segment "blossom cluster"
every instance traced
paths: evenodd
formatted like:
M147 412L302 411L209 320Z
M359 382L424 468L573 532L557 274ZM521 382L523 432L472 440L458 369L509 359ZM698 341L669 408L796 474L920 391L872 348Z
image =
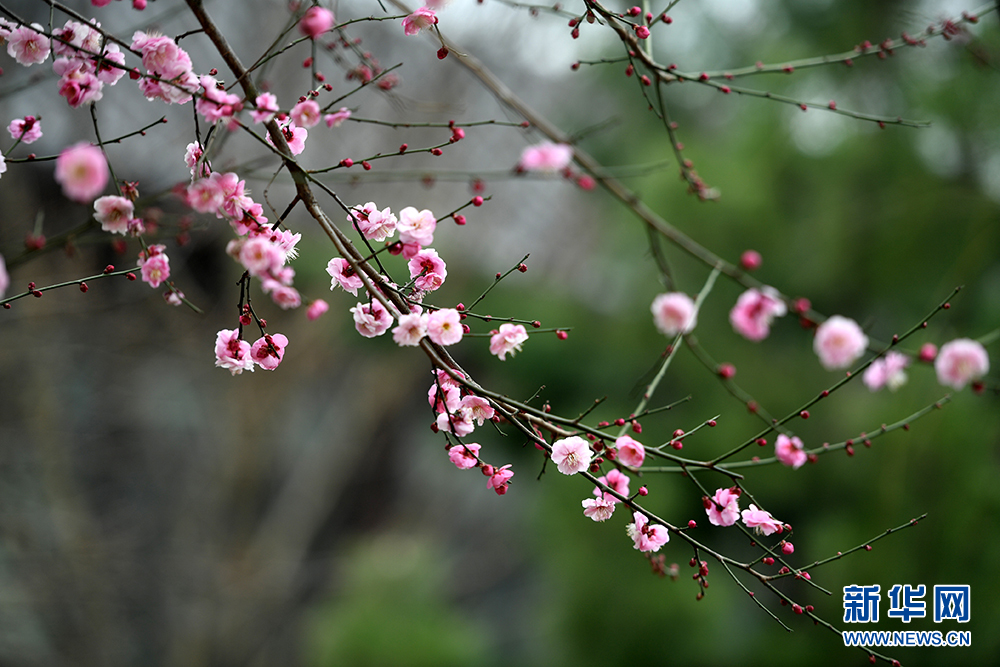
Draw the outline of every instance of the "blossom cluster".
M227 220L238 236L227 244L226 252L243 266L249 274L261 280L262 289L283 309L297 308L301 303L301 295L292 285L295 271L286 263L297 255L296 246L302 235L290 231L272 229L263 213L262 205L252 200L245 186L245 181L233 172L212 172L201 178L196 178L185 190L186 203L197 212L214 214L217 218ZM186 163L193 173L200 158L200 145L189 144L186 154Z
M240 330L222 330L218 332L215 346L216 366L229 370L234 376L240 374L245 370L253 372L257 365L267 370L274 370L281 362L289 340L283 334L264 334L256 341L252 345L241 338Z
M934 363L939 383L959 390L985 376L989 369L989 358L982 344L969 339L957 339L942 346L940 355L932 344L927 344L921 351L920 360ZM847 368L863 356L869 347L869 338L855 320L834 314L815 327L813 348L822 366L828 370ZM781 295L771 286L749 289L741 294L728 316L734 330L748 340L759 342L768 336L774 319L786 315L787 307ZM697 311L694 301L685 293L669 292L657 295L651 305L654 323L657 329L667 337L691 332L697 324ZM894 392L907 381L906 368L910 365L911 357L893 350L872 361L863 375L863 382L873 392L885 387ZM784 463L797 468L805 458L790 453L777 457ZM729 363L720 366L720 376L729 379L736 371ZM793 442L784 436L778 436L783 445L782 452L790 452L785 441ZM759 255L754 261L759 264Z
M146 250L140 251L137 264L140 268L143 281L148 283L154 289L168 279L170 275L169 259L165 253L165 246L161 244L149 245Z
M633 522L627 526L627 534L634 542L634 548L643 552L656 552L670 540L669 532L667 528L659 524L650 524L648 518L637 510L633 515Z
M65 98L70 106L75 108L102 98L104 84L114 86L126 71L124 67L125 57L118 45L109 40L105 40L97 22L85 24L70 20L52 33L56 38L51 40L44 34L44 28L36 23L26 27L0 18L0 41L6 40L8 54L20 64L26 66L42 63L51 55L55 56L53 63L53 72L59 76L59 94Z
M428 402L437 414L434 426L436 430L446 432L458 437L464 437L472 433L477 425L482 426L489 420L498 420L495 410L486 399L470 393L447 372L438 369L435 373L435 380L428 391ZM478 455L482 447L477 443L463 443L449 447L449 460L460 469L470 469L478 466L487 478L488 488L492 489L499 495L504 495L507 491L513 472L510 464L498 467L483 463ZM463 373L453 370L456 376L464 377Z
M734 329L748 340L759 341L769 336L771 324L774 318L784 316L787 310L784 302L773 288L766 286L759 290L754 288L745 291L738 299L736 304L730 312L730 321Z
M739 501L742 491L739 487L735 487L717 489L713 497L703 496L703 504L711 524L723 527L733 526L741 517L746 526L759 534L766 536L776 533L781 533L785 528L784 524L772 517L770 513L760 509L754 503L741 512L739 508Z
M103 191L109 181L109 171L106 159L101 149L86 142L81 142L65 148L56 159L55 180L61 184L64 194L72 200L83 203L90 201Z
M408 207L401 209L398 219L388 206L380 210L374 202L352 207L348 221L368 241L387 242L399 232L399 241L387 243L391 254L400 254L406 259L410 279L405 288L410 311L399 315L397 326L393 327L396 320L382 302L383 294L358 303L350 309L358 332L363 336L371 338L383 335L392 328L393 339L399 346L417 346L425 336L436 344L446 346L460 342L466 330L461 321L463 317L457 308L434 308L425 310L421 302L427 294L440 288L448 276L445 262L433 248L428 247L433 241L437 221L431 211ZM355 296L364 283L348 260L336 256L329 261L326 270L331 277L331 291L339 287ZM403 289L392 283L388 283L389 288L404 293Z
M494 409L486 399L470 393L444 370L436 370L435 381L428 390L428 402L437 414L435 425L437 430L461 437L471 434L477 425L481 426L488 420L494 419L496 414ZM461 377L461 372L452 371Z
M417 346L425 336L438 345L453 345L460 341L467 329L461 322L465 315L457 308L424 308L421 304L426 295L437 290L444 284L448 275L446 263L431 246L438 223L430 209L418 210L411 206L403 208L397 217L388 206L381 209L373 201L351 208L348 221L365 240L387 244L390 254L400 254L406 260L410 280L403 289L392 283L387 284L390 288L406 295L410 312L399 315L397 325L392 329L395 320L379 298L372 298L367 302L359 302L351 309L358 332L365 337L381 336L391 328L394 341L401 346ZM513 356L529 338L522 324L505 323L491 332L490 352L503 361L508 353ZM340 288L356 296L365 283L349 261L339 256L329 260L326 270L331 277L331 290ZM398 231L399 241L391 241Z
M616 459L622 464L631 468L638 468L643 464L645 457L645 448L641 443L627 435L622 435L616 439L613 447L605 447L604 456L610 460ZM611 517L618 502L618 497L596 486L592 494L596 497L583 500L584 515L598 522L605 521ZM612 469L607 474L597 478L598 483L622 497L628 497L630 478L619 469ZM556 460L556 442L553 447L553 460ZM585 444L587 443L581 438L575 438ZM556 463L565 466L564 460ZM589 465L591 459L587 458L585 462ZM580 456L587 456L584 452Z
M477 443L464 443L449 447L449 459L460 469L470 469L478 466L488 478L487 486L499 495L503 495L508 491L509 481L514 475L510 464L498 467L482 463L478 456L482 446Z
M519 324L504 323L500 325L499 329L491 331L490 348L490 352L503 361L507 353L513 356L517 352L521 351L522 344L527 341L528 335L524 326Z
M131 48L141 52L143 66L146 70L145 76L140 77L140 88L144 96L150 100L159 99L169 104L184 104L190 101L203 84L201 79L194 73L191 58L171 37L138 31L133 34ZM198 111L204 113L207 105L200 103Z
M403 19L402 24L404 32L407 36L412 36L429 27L438 23L438 19L435 14L435 12L430 6L423 6L418 9Z

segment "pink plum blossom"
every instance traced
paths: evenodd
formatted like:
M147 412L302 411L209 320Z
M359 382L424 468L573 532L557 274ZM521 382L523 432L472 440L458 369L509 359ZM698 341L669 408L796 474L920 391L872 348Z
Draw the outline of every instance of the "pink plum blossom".
M663 526L659 524L649 525L647 517L639 512L633 512L634 523L627 525L627 533L634 542L634 548L644 552L656 552L669 541L669 531Z
M22 26L12 30L6 38L8 54L20 64L26 66L44 62L50 53L50 40L32 28L40 31L45 29L37 24L32 24L32 27Z
M199 78L200 85L204 91L203 95L198 98L195 105L196 109L208 122L213 123L222 119L231 117L239 110L241 101L239 96L233 93L227 93L213 77L205 75Z
M413 258L422 248L421 244L414 242L409 242L409 243L400 241L401 245L401 255L408 260Z
M59 58L53 64L53 71L60 76L59 87L59 94L65 98L71 107L77 108L84 104L100 100L103 95L103 82L96 76L88 62L75 59Z
M929 342L923 344L919 350L918 357L922 362L929 363L934 361L938 353L938 347L934 344Z
M195 180L186 190L186 198L188 205L196 211L203 213L217 213L225 201L225 194L220 181L220 175L216 172L207 177Z
M261 229L267 224L268 220L263 214L263 208L261 204L255 202L243 211L243 216L239 219L229 218L230 224L238 235L245 235L252 231L256 231Z
M730 312L730 321L733 327L739 334L752 341L760 341L768 336L772 320L776 317L783 317L788 310L775 289L766 286L761 289L752 288L743 293L738 299L736 304Z
M133 34L132 49L141 51L143 64L150 76L141 77L140 88L144 96L150 99L161 99L170 104L183 104L189 102L201 86L202 82L192 69L192 63L189 55L170 38L162 35L138 31ZM206 108L203 101L199 100L201 107L199 111ZM216 91L224 96L224 91Z
M351 112L347 107L343 107L336 112L331 114L326 114L323 119L328 128L338 127L338 126L351 117Z
M428 320L428 337L436 344L446 346L458 343L464 335L458 311L451 308L445 308L430 313Z
M284 120L280 120L278 124L279 128L283 135L292 155L298 155L304 150L305 144L308 137L308 132L306 128L298 127L289 117ZM268 144L273 145L269 132L264 136Z
M398 324L393 330L393 339L399 346L414 346L418 345L420 340L427 334L427 329L428 315L424 313L419 314L415 313L405 314L398 319Z
M96 73L99 80L104 84L113 86L124 76L127 70L124 67L125 58L118 45L111 43L107 43Z
M188 54L170 37L137 31L133 36L131 48L141 51L143 65L148 72L156 74L160 79L172 80L192 70L192 62Z
M329 261L326 270L331 277L331 291L338 285L348 292L356 296L359 288L363 287L363 283L361 279L355 272L347 260L339 257L335 257Z
M140 252L140 258L136 264L140 267L142 280L147 283L153 288L156 288L170 277L169 257L164 253L165 247L163 244L150 245L147 250Z
M129 200L120 196L104 196L95 200L94 205L95 212L94 219L101 223L102 230L123 235L127 234L129 222L134 216L134 204Z
M361 207L354 207L348 221L355 225L365 238L380 242L395 234L397 220L388 206L380 212L372 201Z
M779 434L776 439L775 446L775 453L776 457L781 463L794 469L798 469L806 462L808 457L804 449L803 441L796 436L789 437L784 434Z
M245 180L241 180L235 172L228 172L219 176L219 185L223 195L223 200L220 209L216 211L216 217L223 217L233 220L241 220L245 214L254 204L253 199L245 192Z
M453 446L449 450L449 458L451 462L461 469L469 469L477 466L478 462L477 457L482 445L475 443L467 443Z
M447 276L447 272L445 263L434 249L426 248L420 251L409 260L408 265L411 279L414 279L414 286L421 291L433 291L441 287Z
M273 243L266 236L256 236L245 241L240 248L238 256L238 261L251 275L260 277L279 271L286 261L286 254L279 246Z
M865 371L863 377L864 384L873 392L878 390L885 386L894 392L907 381L906 367L910 364L910 358L903 354L896 351L890 351L883 357L875 360Z
M307 317L311 322L316 320L329 310L329 305L324 299L315 299L309 306L306 311Z
M605 521L611 517L615 509L616 502L613 498L609 501L605 496L596 498L586 499L582 501L585 516L596 522L601 522Z
M718 526L727 527L736 523L740 516L739 506L738 506L740 494L736 487L717 489L712 498L706 497L702 500L711 524Z
M441 385L440 389L436 384L431 386L428 392L428 400L437 413L457 411L460 405L461 395L460 389L456 386L451 386Z
M437 415L436 424L439 431L443 432L452 433L459 437L463 437L472 433L475 429L475 425L471 411L461 406L453 412L442 412Z
M814 350L819 357L822 365L828 370L832 370L847 367L863 355L868 345L868 339L859 326L854 320L837 315L834 315L818 326L814 340Z
M521 351L521 345L528 340L528 335L524 326L519 324L504 323L500 325L499 330L495 330L491 336L489 349L491 354L498 356L501 361L505 360L505 355L509 353L512 357L517 352Z
M362 336L370 338L383 335L392 325L393 319L383 305L378 300L374 299L367 303L359 303L350 310L354 317L356 329Z
M297 244L302 237L301 233L294 233L288 229L279 231L272 231L270 238L271 242L276 244L285 254L287 260L293 260L298 256Z
M88 143L82 142L68 147L62 151L56 160L55 178L62 186L64 194L69 198L82 203L93 200L107 185L109 172L106 160L101 149Z
M308 135L307 128L298 127L293 122L289 121L286 123L279 125L288 145L292 155L299 155L304 149ZM266 138L270 139L269 133Z
M461 386L449 375L444 371L438 369L435 373L437 380L430 387L428 391L428 403L438 412L442 412L446 410L450 412L456 411L460 407L461 391ZM442 396L444 397L443 403Z
M775 520L769 512L759 509L752 503L748 509L743 510L741 514L743 522L747 527L755 530L758 534L769 535L782 532L783 526L780 521Z
M989 359L985 348L977 341L965 338L954 340L942 345L935 361L935 369L939 383L961 391L969 382L977 380L985 375L989 370Z
M508 464L494 470L488 481L488 488L494 489L498 495L504 495L507 490L509 481L514 473L510 470L511 464Z
M429 246L433 241L433 235L436 228L436 220L432 212L426 209L418 211L413 207L405 207L400 212L398 222L396 226L400 233L400 240L404 243L416 243L424 247Z
M291 110L289 115L294 123L300 127L311 128L320 122L321 118L320 106L314 100L306 100L296 104Z
M553 443L551 457L560 472L565 475L571 475L588 469L592 459L593 453L588 442L579 436L570 436Z
M685 294L677 292L659 294L652 303L651 308L654 318L654 322L658 330L666 336L674 336L678 334L691 332L696 324L696 313L694 303L690 297Z
M277 97L272 93L261 93L255 100L255 109L250 111L251 117L255 123L265 123L270 121L278 111Z
M10 284L10 278L6 268L5 260L1 254L0 257L0 298L4 298L3 297Z
M410 36L418 34L421 30L437 23L437 18L434 11L425 6L418 9L408 16L403 19L402 24L405 35Z
M195 169L203 154L203 148L196 142L191 142L186 146L184 159L186 165L189 169L193 178L195 175ZM210 177L211 171L207 162L202 164L200 177Z
M53 30L55 36L61 40L54 40L51 44L52 52L56 55L71 58L75 58L83 56L80 51L82 49L94 53L98 52L101 46L102 36L99 30L97 30L98 23L88 24L83 24L69 19L61 29Z
M284 285L279 283L265 290L270 296L274 303L284 310L295 309L301 305L301 294L293 287L289 285Z
M32 116L23 117L25 118L12 120L7 128L13 140L19 140L25 144L30 144L42 137L42 131L40 125L40 120Z
M281 334L265 334L252 345L251 350L251 356L254 361L266 370L274 370L281 363L286 348L288 344L288 338Z
M298 24L299 30L303 35L313 39L325 33L331 29L335 21L334 13L324 7L314 6L307 11Z
M603 484L620 495L626 497L629 495L629 486L630 480L628 476L613 468L608 474L597 478L598 482ZM595 496L602 497L614 503L619 502L617 498L609 493L603 492L600 487L595 487L593 493Z
M136 237L146 233L146 228L143 219L139 218L130 218L127 223L127 228L125 234L131 236Z
M169 104L185 104L191 101L194 93L198 91L200 85L198 76L192 71L187 71L173 79L170 83L159 81L148 76L142 77L139 84L140 90L148 100L160 99Z
M476 421L480 427L487 421L492 419L495 413L494 409L485 398L477 396L467 395L461 400L460 407L469 411L470 418Z
M518 164L518 168L524 171L533 171L551 173L559 172L569 166L573 157L573 148L567 144L557 144L549 141L545 141L538 144L526 147L523 151Z
M245 370L254 371L254 362L252 357L250 344L240 339L239 330L222 330L218 332L215 348L216 361L215 365L231 371L232 375L240 374Z
M645 450L642 444L627 435L624 435L616 439L615 446L618 452L618 459L625 465L635 468L640 467L643 463L645 456Z

